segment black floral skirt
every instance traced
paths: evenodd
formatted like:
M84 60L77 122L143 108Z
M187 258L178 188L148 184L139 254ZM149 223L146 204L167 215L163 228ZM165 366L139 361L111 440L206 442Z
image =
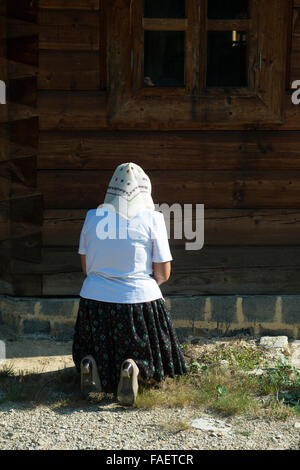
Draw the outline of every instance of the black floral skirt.
M124 360L130 358L134 360L139 368L141 378L145 380L153 379L161 383L165 377L185 374L187 370L183 355L170 315L163 298L148 302L130 304L105 302L80 297L79 306L75 328L72 351L73 359L79 373L81 360L87 355L92 355L96 361L102 386L105 392L115 390L119 382L121 365Z

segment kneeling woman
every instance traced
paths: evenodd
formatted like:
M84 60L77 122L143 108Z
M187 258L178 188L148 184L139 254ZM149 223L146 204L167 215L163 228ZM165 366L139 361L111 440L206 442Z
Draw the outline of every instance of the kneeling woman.
M78 253L81 254L82 264L86 277L82 285L73 343L73 359L77 369L81 374L81 385L83 392L90 390L117 391L118 402L125 405L133 405L138 392L138 382L162 382L166 376L172 377L186 373L186 367L180 345L171 319L159 286L169 278L172 258L163 214L156 211L151 195L151 182L141 167L133 163L124 163L117 167L107 188L104 203L97 208L88 211L81 233Z

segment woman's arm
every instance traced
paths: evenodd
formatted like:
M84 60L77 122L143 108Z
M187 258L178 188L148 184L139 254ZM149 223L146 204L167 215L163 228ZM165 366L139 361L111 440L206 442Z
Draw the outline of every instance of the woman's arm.
M81 253L80 257L81 255L81 263L82 269L85 275L87 275L86 270L86 255L82 255Z
M156 281L158 285L160 285L168 280L170 276L171 272L171 262L169 261L167 262L160 263L152 262L152 264L153 276Z

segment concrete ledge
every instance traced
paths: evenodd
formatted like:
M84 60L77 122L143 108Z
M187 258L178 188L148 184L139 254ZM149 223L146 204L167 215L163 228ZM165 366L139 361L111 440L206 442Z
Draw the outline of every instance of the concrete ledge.
M182 336L191 334L196 336L211 335L232 335L242 332L255 335L284 335L294 339L300 339L300 295L236 295L214 296L192 296L178 295L165 297L166 304L178 333ZM14 297L6 295L0 295L0 321L8 325L21 334L45 334L53 336L59 339L68 339L72 338L79 302L79 297L69 298L40 298Z

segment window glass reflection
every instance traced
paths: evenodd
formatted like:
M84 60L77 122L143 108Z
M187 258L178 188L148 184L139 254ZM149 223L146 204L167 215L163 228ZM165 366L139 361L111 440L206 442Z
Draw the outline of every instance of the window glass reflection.
M185 18L185 0L144 0L144 18Z
M145 31L144 44L144 85L148 87L159 86L184 86L184 41L185 33L182 31Z
M244 87L248 86L247 69L247 33L239 31L209 31L208 33L207 78L206 83L208 87L224 87L228 86L239 87Z
M207 13L208 19L243 19L248 18L248 0L208 0Z

